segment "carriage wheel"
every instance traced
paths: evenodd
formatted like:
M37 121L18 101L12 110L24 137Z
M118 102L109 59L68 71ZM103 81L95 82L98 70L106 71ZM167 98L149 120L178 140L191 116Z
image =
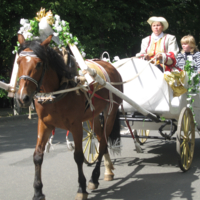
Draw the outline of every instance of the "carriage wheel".
M141 144L139 145L143 145L147 140L147 138L139 138L139 136L149 136L150 130L146 130L140 129L136 131L135 130L136 137L135 137L137 142Z
M179 117L178 124L177 137L176 144L176 148L179 158L179 165L182 171L186 171L190 168L192 161L194 152L195 142L195 126L192 112L190 108L184 107L181 112Z
M99 155L99 143L96 136L94 135L93 131L90 126L89 121L86 121L87 127L88 128L84 128L83 126L83 130L87 133L87 135L84 139L83 137L83 142L87 141L86 142L84 145L83 143L83 146L84 160L85 164L90 165L94 164L97 159Z

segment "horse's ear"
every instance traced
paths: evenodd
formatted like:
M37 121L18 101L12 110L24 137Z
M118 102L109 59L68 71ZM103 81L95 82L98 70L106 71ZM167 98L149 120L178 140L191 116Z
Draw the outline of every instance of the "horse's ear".
M46 46L50 43L53 36L54 35L50 35L48 38L43 41L40 45L42 46Z
M25 39L23 35L22 34L18 34L18 40L20 44L24 43L25 41Z

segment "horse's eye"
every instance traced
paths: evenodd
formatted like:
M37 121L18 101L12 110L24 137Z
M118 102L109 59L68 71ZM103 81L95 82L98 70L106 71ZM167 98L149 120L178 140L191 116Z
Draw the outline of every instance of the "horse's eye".
M38 62L36 66L36 69L38 69L42 66L42 62Z

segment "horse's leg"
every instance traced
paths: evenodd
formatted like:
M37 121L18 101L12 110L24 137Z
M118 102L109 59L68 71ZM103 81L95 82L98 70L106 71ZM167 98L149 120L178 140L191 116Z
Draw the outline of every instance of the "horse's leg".
M41 178L41 167L43 160L43 153L45 149L45 146L52 131L54 127L48 127L40 120L38 120L38 135L37 142L35 150L33 157L33 159L35 166L35 175L33 187L34 187L34 195L33 200L45 200L45 196L42 192L42 188L43 186Z
M87 191L86 190L86 179L83 172L83 168L84 156L82 148L82 141L83 133L82 124L81 122L79 123L74 123L74 124L71 130L74 140L75 145L74 158L78 168L78 178L79 186L78 191L76 196L76 200L86 200L88 195Z
M89 189L94 190L92 189L97 189L99 184L98 180L100 175L100 167L103 155L106 153L107 153L107 143L106 141L108 137L113 129L114 124L115 122L116 114L117 110L115 108L111 113L107 121L106 132L106 140L103 131L101 131L101 135L99 135L100 133L99 129L99 125L100 123L98 118L96 116L95 121L94 130L97 135L98 135L100 144L99 149L99 156L95 167L93 171L92 176L89 182L88 187ZM106 119L106 116L105 117Z
M110 156L107 149L106 148L106 152L103 157L104 159L105 171L104 176L104 180L109 181L113 180L114 176L114 173L111 171L114 170L113 163L111 161Z
M114 170L113 164L112 163L110 159L110 156L108 152L108 150L106 147L106 151L103 157L104 159L105 171L104 176L104 180L109 181L113 180L114 175L115 174L111 171ZM98 120L99 116L98 116L95 122L95 131L94 131L100 141L99 136L100 134L102 137L103 133L103 130L101 126L102 125L98 123ZM93 124L91 120L90 123L91 129L93 126Z

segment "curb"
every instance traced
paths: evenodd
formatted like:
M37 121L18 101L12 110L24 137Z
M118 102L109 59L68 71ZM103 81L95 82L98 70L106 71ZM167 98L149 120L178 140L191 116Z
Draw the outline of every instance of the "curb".
M26 120L31 120L27 117L30 115L26 114L24 115L12 116L8 117L4 117L0 118L0 122L14 121L19 120L23 120L21 119ZM31 114L32 119L33 117L36 118L37 117L37 113L32 113L34 114Z

